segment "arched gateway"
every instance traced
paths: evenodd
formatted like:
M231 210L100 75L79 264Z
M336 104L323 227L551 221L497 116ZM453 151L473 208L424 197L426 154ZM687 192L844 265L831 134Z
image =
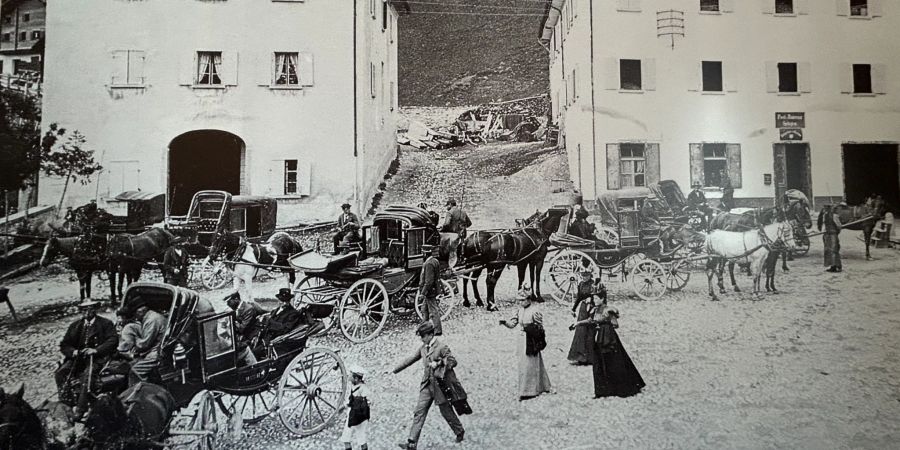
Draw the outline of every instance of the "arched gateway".
M195 130L180 135L173 139L169 146L168 171L168 189L169 213L175 215L182 215L187 213L193 194L201 190L222 190L236 195L241 193L242 183L242 171L245 159L245 144L241 138L231 133L218 130Z

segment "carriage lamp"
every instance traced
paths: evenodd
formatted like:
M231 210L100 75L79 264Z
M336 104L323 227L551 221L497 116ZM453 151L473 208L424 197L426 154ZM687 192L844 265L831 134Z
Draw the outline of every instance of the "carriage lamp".
M183 346L179 343L175 346L173 357L174 357L175 369L179 371L181 376L181 380L182 384L186 384L186 372L188 367L187 360L187 352Z

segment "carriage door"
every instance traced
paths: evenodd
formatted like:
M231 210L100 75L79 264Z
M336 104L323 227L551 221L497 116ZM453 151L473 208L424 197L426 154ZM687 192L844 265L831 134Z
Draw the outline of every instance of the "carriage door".
M422 247L425 241L425 228L421 227L416 228L410 228L405 231L405 239L404 243L406 254L406 269L422 267L426 256Z
M637 248L641 246L640 231L640 212L636 210L620 209L618 212L619 235L620 248Z
M365 259L371 256L380 256L381 243L380 238L380 231L378 226L370 226L362 226L362 237L364 244L364 253L361 257L361 259Z
M233 311L228 311L197 320L201 342L201 364L204 383L214 376L227 372L236 368L236 343Z

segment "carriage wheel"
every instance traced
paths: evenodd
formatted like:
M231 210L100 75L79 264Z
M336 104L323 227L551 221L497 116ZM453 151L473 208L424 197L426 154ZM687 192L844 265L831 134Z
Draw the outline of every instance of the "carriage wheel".
M332 296L314 292L310 292L311 289L318 288L328 284L322 278L313 276L306 276L293 286L293 291L296 295L292 302L293 306L298 309L304 304L313 303L334 303ZM321 331L313 335L315 337L320 337L325 335L334 326L335 320L333 315L321 319L324 327Z
M795 239L796 247L792 251L793 256L805 256L809 252L810 248L810 240L807 238L803 238L799 239Z
M352 284L342 297L338 313L341 330L345 337L356 344L371 340L379 334L387 321L389 302L387 291L382 283L373 279L363 278Z
M685 259L678 259L667 267L669 270L666 279L666 288L672 291L681 291L687 284L691 275L689 268L689 261Z
M218 431L218 424L217 420L214 394L205 390L198 394L200 397L197 407L197 411L191 425L191 431L197 433L206 433L199 436L199 448L202 450L214 450L216 447L216 439Z
M276 393L274 385L269 385L266 390L250 395L238 395L223 393L220 400L225 413L229 415L240 415L244 424L254 424L260 422L274 411L276 403Z
M218 261L212 262L205 260L201 268L201 278L204 286L210 289L220 289L233 279L231 272L226 266L224 261Z
M290 362L280 379L277 396L278 414L285 427L294 434L305 436L319 432L332 423L339 415L347 399L349 386L347 370L342 360L334 351L323 348L308 348Z
M442 321L446 320L455 306L459 303L458 292L458 288L455 283L451 283L442 279L441 282L441 291L437 298L438 300L438 307L440 311L440 316ZM424 298L417 290L415 298L415 310L420 320L424 320Z
M619 238L618 232L615 230L601 225L596 228L596 236L601 239L605 241L609 244L613 246L618 246Z
M666 292L667 278L666 272L658 262L648 259L639 262L630 272L630 279L634 291L641 299L648 300L657 300Z
M585 270L589 270L594 274L595 280L600 274L599 267L592 258L582 251L568 249L562 251L551 258L547 274L551 287L551 295L557 302L570 304L575 300L577 293L577 287L580 280L579 273Z

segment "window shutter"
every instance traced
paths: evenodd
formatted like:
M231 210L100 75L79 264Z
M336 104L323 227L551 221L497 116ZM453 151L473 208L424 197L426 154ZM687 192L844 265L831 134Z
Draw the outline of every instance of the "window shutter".
M869 0L868 5L869 13L870 17L879 17L883 15L882 0Z
M886 94L886 88L887 86L886 79L887 73L886 75L887 68L885 64L873 64L871 67L873 93L880 94Z
M197 73L197 51L192 51L190 52L186 52L181 58L179 70L179 85L184 86L190 86L195 85Z
M799 15L805 15L809 13L809 8L807 0L794 0L794 4L795 12Z
M642 90L649 91L656 91L656 60L651 58L641 60Z
M766 61L765 64L766 88L767 92L773 93L778 91L778 69L776 61Z
M734 1L732 0L720 0L719 3L719 7L721 12L733 12L734 10Z
M619 144L606 144L607 154L607 189L612 190L620 189L620 159Z
M701 144L690 144L690 165L691 185L698 182L702 185L705 185L704 174L704 164Z
M227 86L233 86L238 84L238 56L237 52L229 51L222 51L222 69L224 73L221 76L223 84Z
M850 0L836 0L836 10L838 16L849 16L850 12Z
M311 195L311 165L308 161L304 161L298 161L297 174L297 194L307 196Z
M271 160L269 162L267 182L265 189L265 194L270 195L284 195L284 173L285 165L284 160Z
M608 90L619 90L619 62L617 58L608 57L603 59L604 75L604 88Z
M761 3L762 13L767 14L774 14L775 10L775 0L761 0Z
M300 82L301 86L314 86L314 58L312 53L304 52L299 52L298 59Z
M645 144L645 184L649 185L653 183L658 183L660 180L660 147L658 143Z
M687 65L689 71L688 78L688 91L697 92L702 90L702 60L695 65Z
M839 78L841 86L841 93L853 93L854 88L852 64L846 63L840 63L840 76Z
M726 144L727 168L730 183L733 188L738 189L742 187L741 158L741 151L740 144Z
M110 85L121 85L126 83L126 75L125 71L127 67L127 51L121 50L112 51L111 58L112 69L110 75Z
M727 92L737 92L737 82L736 77L737 71L735 70L736 64L732 62L726 61L722 61L722 71L723 89Z
M144 51L131 51L128 61L128 72L129 74L127 82L134 84L144 84L144 68L146 56Z
M798 72L798 88L799 92L804 93L811 93L811 64L808 62L801 62L797 64Z
M273 84L275 69L275 60L273 52L266 52L259 55L256 59L254 66L255 66L256 80L258 86L270 86Z

